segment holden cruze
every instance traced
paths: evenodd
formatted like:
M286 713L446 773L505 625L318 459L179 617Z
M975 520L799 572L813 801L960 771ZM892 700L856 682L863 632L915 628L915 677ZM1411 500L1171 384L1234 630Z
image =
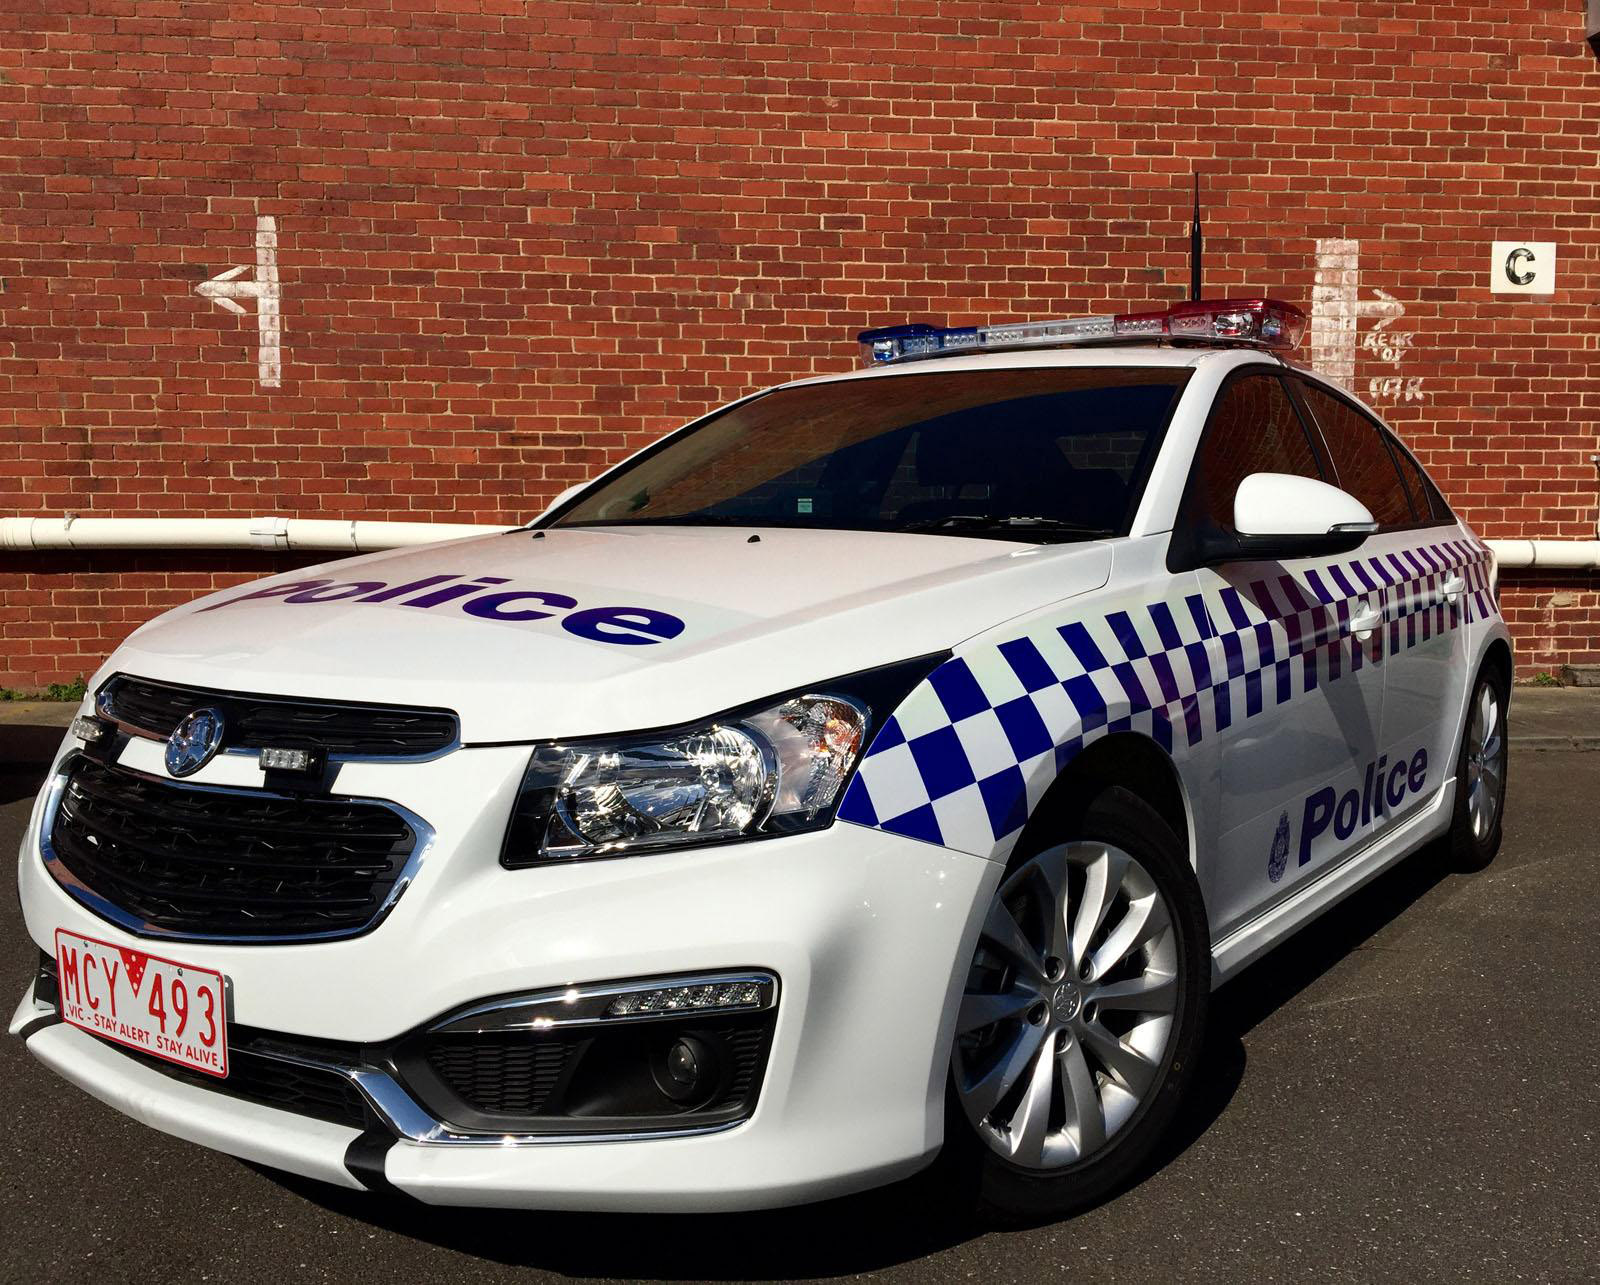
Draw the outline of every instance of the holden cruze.
M103 666L49 773L19 853L20 896L40 963L10 1027L48 1069L145 1124L271 1167L434 1203L604 1209L729 1209L807 1200L890 1181L942 1161L945 1181L1004 1217L1058 1216L1125 1182L1166 1130L1195 1072L1212 989L1408 852L1480 868L1500 843L1511 655L1491 557L1392 433L1342 389L1285 361L1305 322L1292 306L1255 300L1185 304L1163 313L969 329L901 326L862 335L870 369L763 391L671 434L509 533L340 561L213 594L139 628Z

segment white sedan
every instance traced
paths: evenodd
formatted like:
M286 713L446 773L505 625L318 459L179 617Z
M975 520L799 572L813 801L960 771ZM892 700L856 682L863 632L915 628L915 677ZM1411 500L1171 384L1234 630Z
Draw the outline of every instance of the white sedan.
M1283 359L1305 325L1296 308L1257 300L1182 305L1163 313L975 329L891 328L862 336L871 369L786 385L723 408L625 461L517 532L315 566L209 596L137 630L104 665L50 772L20 852L20 899L41 959L11 1028L59 1076L147 1124L250 1160L351 1187L399 1191L430 1203L597 1209L734 1209L817 1199L940 1166L941 1179L1003 1218L1057 1217L1125 1182L1167 1130L1194 1074L1212 989L1408 852L1481 868L1500 844L1511 658L1492 558L1389 429L1343 390Z

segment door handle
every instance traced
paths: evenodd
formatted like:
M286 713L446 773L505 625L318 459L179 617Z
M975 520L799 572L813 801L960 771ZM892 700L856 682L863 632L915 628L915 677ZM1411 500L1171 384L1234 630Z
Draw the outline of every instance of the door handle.
M1349 626L1352 634L1358 641L1367 642L1382 624L1383 616L1381 609L1362 599L1350 617Z
M1441 587L1442 592L1448 600L1454 601L1460 598L1467 586L1464 577L1459 574L1453 574L1445 580Z

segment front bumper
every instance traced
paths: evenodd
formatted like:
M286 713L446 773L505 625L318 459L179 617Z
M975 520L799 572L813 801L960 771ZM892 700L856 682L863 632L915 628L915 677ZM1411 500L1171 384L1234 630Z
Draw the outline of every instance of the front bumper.
M257 1162L352 1187L385 1183L430 1203L584 1209L673 1210L752 1208L820 1198L894 1179L921 1166L942 1142L944 1076L953 1006L999 867L981 859L850 824L782 839L540 869L506 871L497 864L502 831L527 751L510 747L463 750L426 764L349 764L339 792L400 801L430 822L436 836L414 882L375 931L348 940L288 945L164 944L161 950L230 978L233 1024L310 1039L381 1043L483 998L621 978L764 968L781 979L779 1008L759 1099L748 1121L701 1135L627 1139L559 1136L513 1146L396 1136L374 1151L372 1133L229 1097L167 1076L66 1025L24 996L12 1024L40 1060L81 1088L151 1126ZM19 886L30 935L48 952L57 927L148 949L68 896L42 867L36 814L20 853ZM156 773L155 746L133 741L122 762ZM218 773L240 773L239 764L213 764Z

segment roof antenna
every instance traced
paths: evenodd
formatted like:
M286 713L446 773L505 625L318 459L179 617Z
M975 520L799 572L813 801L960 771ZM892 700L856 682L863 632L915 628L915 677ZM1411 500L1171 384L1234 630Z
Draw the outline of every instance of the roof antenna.
M1190 260L1191 274L1190 297L1191 301L1199 301L1202 297L1203 273L1202 259L1203 255L1203 237L1201 223L1200 192L1200 176L1197 168L1193 173L1194 195L1193 216L1190 239Z

